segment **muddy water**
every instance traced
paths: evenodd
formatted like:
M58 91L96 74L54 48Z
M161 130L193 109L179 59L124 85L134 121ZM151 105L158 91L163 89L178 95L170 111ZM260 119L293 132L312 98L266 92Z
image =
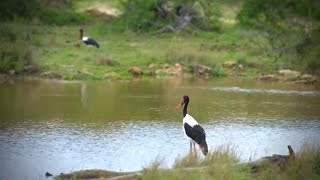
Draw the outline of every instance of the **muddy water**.
M160 158L163 162L163 166L170 167L174 162L175 158L185 155L189 150L189 145L183 134L182 127L182 112L176 112L175 108L183 95L189 95L191 100L188 113L194 117L205 129L207 133L207 141L210 149L223 145L229 145L235 147L242 161L273 154L287 154L286 146L290 144L296 150L306 143L320 145L320 88L315 86L308 86L278 83L266 83L248 80L234 79L215 79L211 81L194 80L161 79L159 80L142 80L126 82L72 82L36 80L11 83L0 86L0 179L6 178L23 179L44 179L44 173L48 171L54 174L78 170L95 168L122 171L135 171L147 166L153 161Z

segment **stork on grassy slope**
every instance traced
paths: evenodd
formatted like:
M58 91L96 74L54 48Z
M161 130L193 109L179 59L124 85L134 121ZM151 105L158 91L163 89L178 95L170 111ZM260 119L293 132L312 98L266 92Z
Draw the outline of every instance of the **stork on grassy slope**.
M177 107L176 110L180 110L184 104L183 111L183 126L184 132L187 138L189 139L190 143L190 152L192 152L192 144L194 148L195 153L196 151L196 149L195 144L199 145L199 146L201 150L204 155L207 155L208 151L208 149L206 141L206 134L204 130L193 117L188 114L187 115L187 110L189 102L189 97L187 96L183 96L182 100Z
M100 46L97 42L97 41L93 39L86 36L83 36L83 30L81 27L80 32L80 40L84 42L86 45L90 47L90 46L93 47L99 48Z

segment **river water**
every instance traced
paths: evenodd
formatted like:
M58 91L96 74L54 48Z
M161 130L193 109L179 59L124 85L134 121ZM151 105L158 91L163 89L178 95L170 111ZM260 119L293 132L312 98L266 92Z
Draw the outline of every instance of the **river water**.
M211 150L220 146L231 146L235 148L242 161L254 160L267 155L288 153L287 145L291 145L295 151L307 143L320 146L320 87L312 85L297 85L286 83L266 83L253 80L237 79L215 79L208 81L196 79L168 79L135 80L124 82L77 82L38 80L21 81L0 85L0 179L43 179L46 171L56 175L78 170L91 169L104 169L118 171L132 171L139 170L160 158L164 167L171 167L176 158L186 155L189 151L189 142L185 139L182 129L182 113L175 110L183 95L189 95L190 99L188 113L196 119L206 130L208 146Z

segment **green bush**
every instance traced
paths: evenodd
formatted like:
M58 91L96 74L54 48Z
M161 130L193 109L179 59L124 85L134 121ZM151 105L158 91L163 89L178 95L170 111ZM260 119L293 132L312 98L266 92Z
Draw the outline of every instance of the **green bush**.
M298 65L311 72L311 73L315 73L320 74L320 63L319 59L320 55L320 25L318 28L313 30L310 34L310 35L300 41L295 47L297 51L298 59Z
M28 65L36 66L34 62L32 51L31 47L28 45L28 41L25 39L23 29L20 25L2 23L0 26L0 41L2 42L0 45L0 72L5 73L6 73L10 70L15 70L16 72L20 72L24 71L24 67Z
M191 12L192 11L203 15L205 18L198 18L192 21L193 27L203 30L215 30L219 29L221 25L217 22L217 17L221 15L221 12L215 7L211 1L207 0L128 0L126 1L122 1L122 6L126 8L124 8L124 12L121 17L119 22L120 22L122 27L128 28L132 29L136 31L146 31L163 28L168 25L173 27L177 25L179 21L179 16L177 12L179 8L183 6L183 8L188 9L187 11ZM193 6L197 6L201 12L196 12L196 9L190 10L195 7ZM158 10L161 9L165 11Z
M287 16L284 15L289 12L291 13L309 18L320 20L320 3L316 0L284 0L280 1L276 0L244 0L242 8L237 17L240 23L240 24L248 26L256 26L263 25L260 23L266 23L267 21L271 21L278 20L279 18L283 19Z
M40 5L39 0L7 0L9 1L2 0L4 1L0 1L0 19L3 20L12 20L16 18L14 17L20 17L28 19L32 18L36 16L40 8Z

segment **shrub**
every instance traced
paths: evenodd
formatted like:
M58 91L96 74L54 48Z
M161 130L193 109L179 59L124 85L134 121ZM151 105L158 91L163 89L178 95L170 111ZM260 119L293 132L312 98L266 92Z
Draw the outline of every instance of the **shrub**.
M2 42L0 45L0 72L6 73L10 70L14 70L17 72L22 72L27 65L31 65L35 67L36 65L34 62L32 51L31 47L29 46L23 37L24 33L22 29L19 25L13 24L8 24L4 23L0 25L0 41Z
M148 31L154 29L158 29L170 26L175 26L179 23L180 9L185 9L182 11L195 14L195 18L193 18L192 23L193 27L196 27L196 29L207 30L215 30L219 29L220 25L217 21L217 16L221 14L220 12L210 1L204 0L196 1L198 0L129 0L125 1L121 1L124 8L124 12L121 17L120 23L122 23L122 27L131 28L136 31ZM202 17L197 17L200 15Z
M39 0L27 0L29 1L21 0L11 0L7 1L3 0L4 1L0 1L0 19L5 20L12 20L16 17L20 17L29 19L36 16L40 8L40 5Z
M285 18L284 14L288 12L298 15L319 20L320 18L320 3L316 0L309 0L305 1L299 0L285 0L281 1L273 0L264 0L260 1L252 0L245 0L243 4L242 8L237 17L241 25L257 26L262 25L267 22L271 20L272 21L281 19Z

